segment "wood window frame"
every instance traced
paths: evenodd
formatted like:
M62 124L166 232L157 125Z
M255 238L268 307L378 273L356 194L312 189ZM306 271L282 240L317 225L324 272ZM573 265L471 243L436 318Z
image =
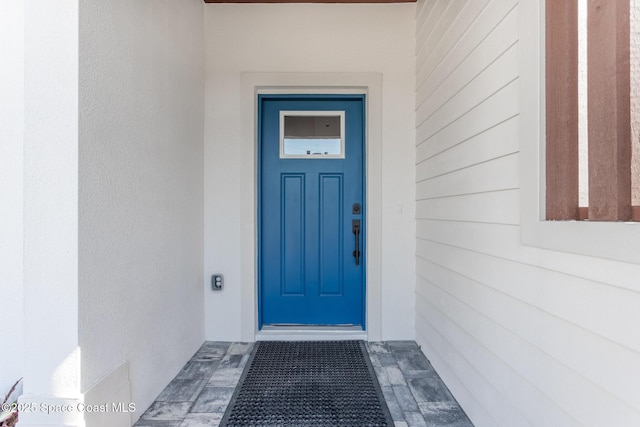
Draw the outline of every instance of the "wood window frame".
M575 255L583 255L618 261L640 264L640 222L604 221L584 221L574 220L554 221L546 219L546 116L545 5L545 1L529 1L518 3L519 33L519 83L520 165L519 169L520 187L520 221L519 234L524 253L539 259L542 257L550 262L570 262ZM611 263L612 268L623 264ZM536 249L543 249L551 251L533 251ZM561 252L566 253L558 258Z
M588 51L588 131L589 205L587 209L579 208L578 73L578 0L546 0L545 20L546 94L546 220L637 221L638 208L632 210L631 163L630 70L630 0L588 0L588 15L587 37Z
M579 162L578 69L578 0L547 1L545 10L546 34L545 41L546 75L554 77L545 79L546 95L546 141L546 218L556 220L579 219Z

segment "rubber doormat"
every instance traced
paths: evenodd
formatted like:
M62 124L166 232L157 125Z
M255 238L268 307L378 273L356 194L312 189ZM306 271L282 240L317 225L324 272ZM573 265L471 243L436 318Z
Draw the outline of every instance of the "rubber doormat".
M327 342L259 342L255 345L249 360L220 425L229 427L252 426L393 426L393 422L383 396L363 341L331 341Z

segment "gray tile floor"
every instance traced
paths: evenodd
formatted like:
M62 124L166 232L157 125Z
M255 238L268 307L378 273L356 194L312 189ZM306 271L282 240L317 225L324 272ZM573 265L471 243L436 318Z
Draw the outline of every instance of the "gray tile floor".
M252 350L254 343L236 343L206 342L147 410L135 425L139 427L185 427L218 426ZM401 427L425 426L430 427L474 427L415 342L410 341L367 342L370 359L374 367L386 401L396 426Z

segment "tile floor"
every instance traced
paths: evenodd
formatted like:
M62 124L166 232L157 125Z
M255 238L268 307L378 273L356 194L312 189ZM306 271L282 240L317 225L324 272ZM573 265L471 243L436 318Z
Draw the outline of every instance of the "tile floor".
M218 426L251 352L254 343L236 343L206 342L146 411L134 426L139 427L185 427ZM431 427L474 427L415 342L410 341L367 342L369 354L385 398L396 427L426 426Z

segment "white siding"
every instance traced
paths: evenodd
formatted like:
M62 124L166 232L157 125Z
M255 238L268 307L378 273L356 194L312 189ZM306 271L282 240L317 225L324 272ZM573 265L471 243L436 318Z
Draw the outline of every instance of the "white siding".
M522 246L520 232L520 166L525 159L520 158L519 90L519 54L537 54L519 51L518 38L519 8L517 0L419 0L416 11L416 213L417 217L416 268L416 335L425 352L476 426L640 426L640 282L640 269L638 265Z

